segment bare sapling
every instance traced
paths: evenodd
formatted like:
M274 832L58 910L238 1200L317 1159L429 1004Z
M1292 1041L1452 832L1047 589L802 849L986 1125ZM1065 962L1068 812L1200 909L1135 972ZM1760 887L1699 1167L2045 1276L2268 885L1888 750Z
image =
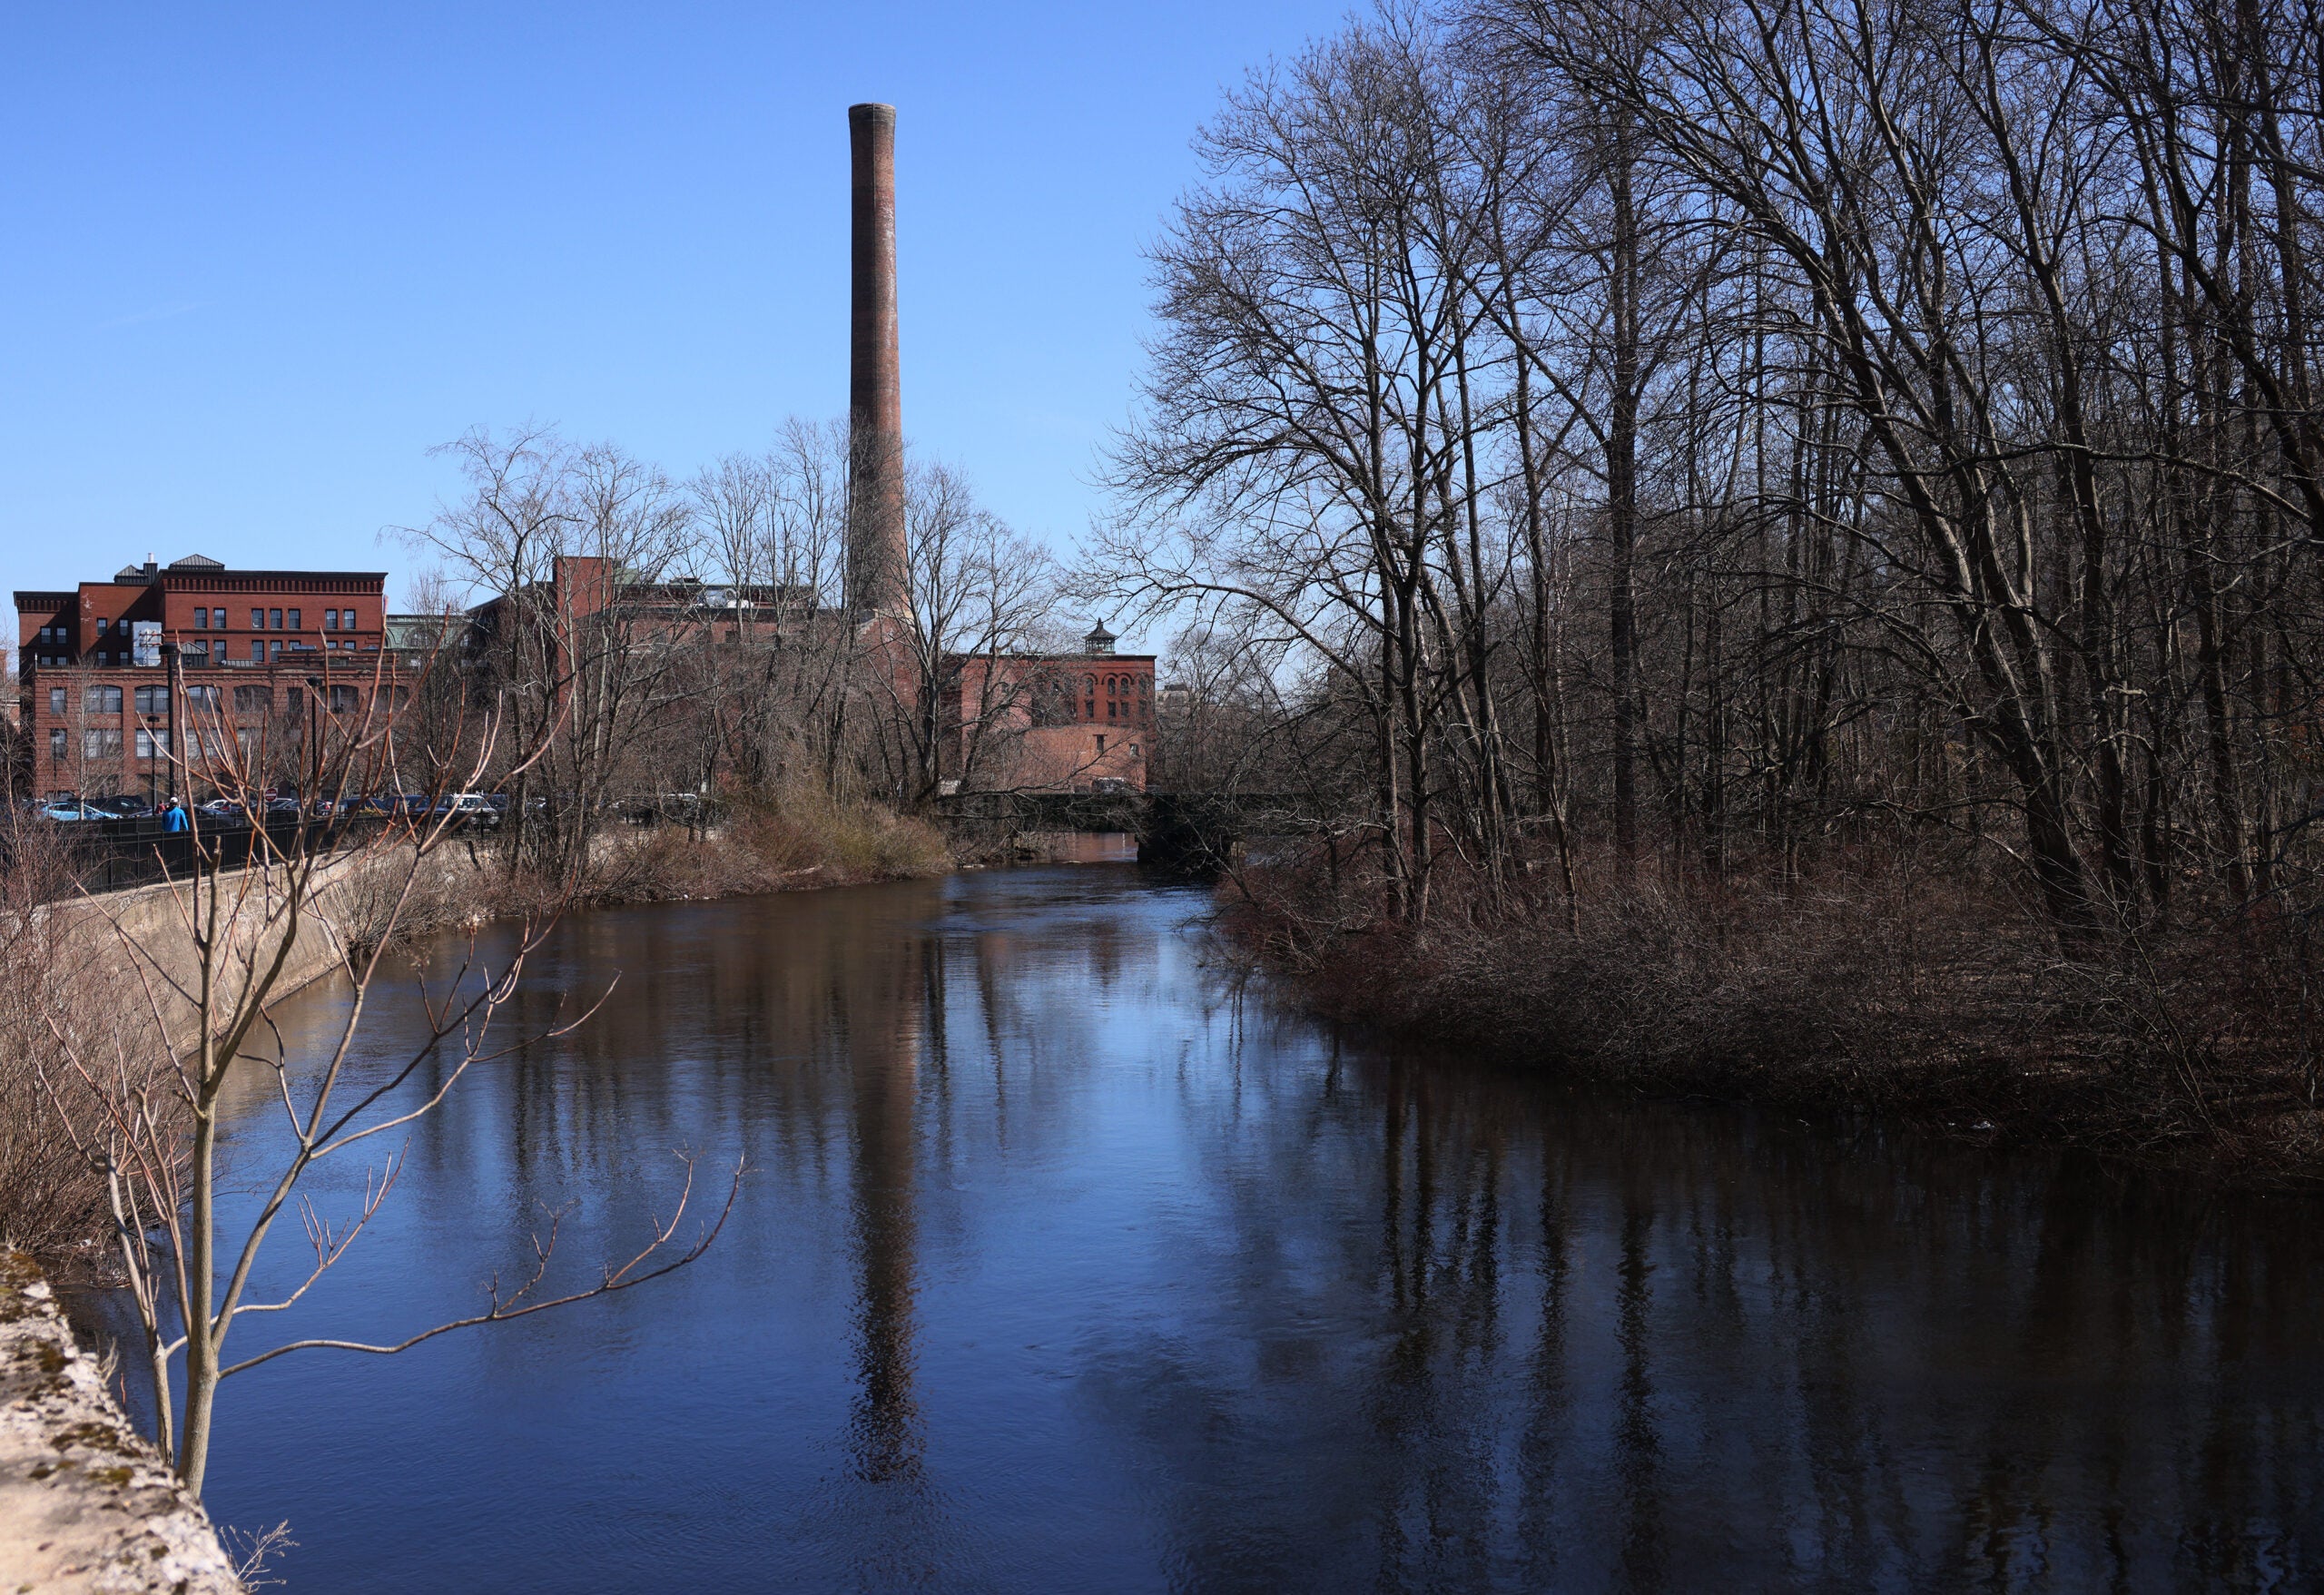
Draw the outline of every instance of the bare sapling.
M380 663L352 672L326 657L296 714L237 728L214 693L190 694L173 659L170 684L179 734L167 750L174 791L188 794L192 861L166 881L162 930L133 930L125 905L100 897L84 900L115 941L150 1022L137 1027L83 1026L65 1012L51 1016L57 1061L46 1071L49 1095L77 1147L103 1178L125 1290L135 1309L154 1395L156 1437L191 1492L203 1490L217 1393L227 1379L292 1351L328 1348L389 1354L449 1330L508 1320L628 1289L692 1263L713 1243L732 1209L743 1167L715 1217L682 1239L694 1177L690 1156L675 1206L637 1252L576 1290L547 1289L557 1227L534 1236L534 1265L513 1288L495 1278L478 1312L382 1344L305 1335L228 1356L238 1324L290 1309L340 1260L393 1190L401 1157L389 1150L351 1216L328 1217L300 1190L318 1163L378 1147L442 1107L466 1073L574 1030L596 1004L527 1031L512 1031L502 1012L576 887L539 894L502 952L489 956L473 936L447 985L422 989L423 1032L407 1055L354 1078L348 1068L383 972L393 970L399 927L475 817L442 797L482 784L487 770L521 773L541 762L560 724L553 720L524 748L499 746L508 722L498 704L474 711L428 748L399 748L399 706L408 695ZM221 1113L254 1072L282 1112L289 1144L278 1165L236 1168L236 1187L263 1194L253 1216L230 1224L221 1206ZM345 1011L323 1044L300 1049L287 1039L274 1010L295 984L293 955L320 934L345 950ZM278 1219L296 1206L313 1258L302 1279L277 1299L253 1299L252 1277ZM396 772L422 766L437 773L425 812L401 801ZM449 1063L416 1101L403 1090L429 1058ZM222 840L240 830L248 862L231 868Z

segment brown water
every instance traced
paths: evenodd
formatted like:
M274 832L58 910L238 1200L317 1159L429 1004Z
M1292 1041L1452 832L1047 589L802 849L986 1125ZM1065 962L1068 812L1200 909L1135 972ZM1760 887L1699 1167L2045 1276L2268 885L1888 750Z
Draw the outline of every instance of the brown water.
M575 1038L478 1073L410 1141L410 1165L383 1217L287 1328L387 1337L474 1306L484 1275L515 1269L541 1208L574 1202L561 1253L576 1278L667 1207L678 1147L756 1166L726 1235L693 1269L632 1294L381 1359L303 1353L233 1383L222 1403L212 1503L229 1522L291 1521L293 1591L2290 1589L2324 1584L2318 1208L2303 1202L2216 1197L2062 1162L1870 1136L1849 1141L1773 1117L1638 1102L1350 1045L1206 967L1196 896L1103 865L588 915L567 923L526 989L533 1022L622 977L606 1010ZM391 1056L410 1019L391 1005L368 1034L373 1058ZM293 1038L321 1033L338 999L302 999ZM361 1168L320 1188L328 1210L355 1200ZM256 1113L237 1132L244 1156L279 1134Z

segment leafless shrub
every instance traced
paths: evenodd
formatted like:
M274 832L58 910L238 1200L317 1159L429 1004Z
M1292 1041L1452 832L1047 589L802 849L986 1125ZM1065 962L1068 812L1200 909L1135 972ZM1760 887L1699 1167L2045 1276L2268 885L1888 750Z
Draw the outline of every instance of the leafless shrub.
M64 1009L83 1034L135 1024L118 967L109 959L89 957L89 944L72 933L79 911L58 902L72 891L74 860L60 829L12 813L0 831L0 1233L64 1278L101 1276L109 1260L103 1245L110 1230L103 1180L57 1127L43 1072L56 1063L57 1043L48 1026L51 1014Z
M1246 872L1224 896L1226 929L1331 1017L1501 1059L1655 1089L1778 1101L1805 1111L1873 1105L1948 1124L2038 1133L2150 1158L2205 1161L2263 1178L2313 1178L2320 1127L2290 925L2242 923L2125 937L2069 960L2039 912L1974 871L1917 877L1892 858L1860 859L1787 884L1660 878L1623 884L1588 870L1572 915L1558 891L1488 911L1455 880L1424 935L1364 907L1379 894L1354 871L1333 891L1313 857Z
M286 1578L267 1576L275 1560L299 1544L290 1535L287 1519L263 1530L248 1531L231 1527L221 1528L220 1533L235 1564L236 1575L247 1590L288 1584Z

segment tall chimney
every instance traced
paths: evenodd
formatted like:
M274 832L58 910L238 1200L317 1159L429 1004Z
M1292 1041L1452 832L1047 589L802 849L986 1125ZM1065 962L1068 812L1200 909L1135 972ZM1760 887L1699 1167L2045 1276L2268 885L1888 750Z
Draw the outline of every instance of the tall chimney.
M850 423L851 514L848 580L850 604L859 614L904 612L908 604L895 240L894 147L895 108L883 103L862 103L849 107L852 162L852 333Z

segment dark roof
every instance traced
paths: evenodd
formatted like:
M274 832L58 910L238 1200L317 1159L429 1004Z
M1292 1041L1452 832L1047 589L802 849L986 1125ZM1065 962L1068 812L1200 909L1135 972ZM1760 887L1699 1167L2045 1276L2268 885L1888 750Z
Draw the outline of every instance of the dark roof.
M387 573L379 571L261 569L231 568L215 563L207 566L172 566L161 574L166 578L174 576L182 586L190 578L196 582L219 580L236 587L290 581L318 582L342 585L377 584L383 588Z
M195 552L172 561L168 568L172 570L190 569L206 569L222 570L225 568L222 563Z

